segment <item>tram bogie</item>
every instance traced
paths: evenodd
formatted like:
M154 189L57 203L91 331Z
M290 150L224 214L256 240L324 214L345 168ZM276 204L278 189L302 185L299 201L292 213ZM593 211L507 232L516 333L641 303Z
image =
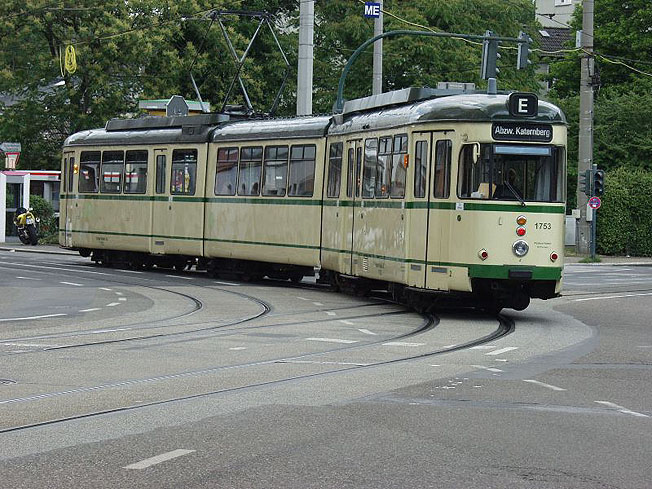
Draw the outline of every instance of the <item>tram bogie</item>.
M532 298L548 299L561 294L564 224L566 123L560 109L540 101L538 115L524 119L509 113L511 95L433 93L413 99L403 91L387 95L388 104L376 97L377 107L367 101L348 103L341 115L265 120L226 120L224 116L151 119L139 122L112 122L104 129L71 135L64 146L60 243L101 264L122 262L134 267L196 268L252 280L262 277L298 281L320 269L319 280L358 294L380 288L421 310L450 295L484 309L525 309Z

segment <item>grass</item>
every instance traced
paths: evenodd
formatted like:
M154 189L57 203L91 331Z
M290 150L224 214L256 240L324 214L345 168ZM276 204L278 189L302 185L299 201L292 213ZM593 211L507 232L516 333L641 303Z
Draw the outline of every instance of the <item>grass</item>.
M593 257L587 256L579 261L579 263L599 263L602 261L600 257L597 256Z

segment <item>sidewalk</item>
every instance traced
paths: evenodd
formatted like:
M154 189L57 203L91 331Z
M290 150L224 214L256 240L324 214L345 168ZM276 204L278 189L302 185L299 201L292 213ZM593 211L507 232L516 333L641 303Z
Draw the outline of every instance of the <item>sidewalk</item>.
M7 242L5 243L0 243L0 251L20 252L52 254L67 255L78 255L77 252L68 250L61 248L57 245L24 245L19 242Z

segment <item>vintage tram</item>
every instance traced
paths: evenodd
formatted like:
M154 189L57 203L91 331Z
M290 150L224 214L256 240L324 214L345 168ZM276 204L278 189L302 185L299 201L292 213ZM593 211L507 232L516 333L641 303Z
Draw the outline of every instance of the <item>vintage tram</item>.
M239 273L245 280L266 276L297 281L318 271L320 281L358 290L384 288L407 302L426 304L447 294L468 299L480 307L525 309L532 298L548 299L560 295L562 281L566 167L566 121L560 109L529 94L411 88L347 102L341 115L272 119L242 118L222 114L109 121L105 129L84 131L68 137L63 148L60 229L60 244L105 265L121 260L134 266L185 267L193 264L217 272Z

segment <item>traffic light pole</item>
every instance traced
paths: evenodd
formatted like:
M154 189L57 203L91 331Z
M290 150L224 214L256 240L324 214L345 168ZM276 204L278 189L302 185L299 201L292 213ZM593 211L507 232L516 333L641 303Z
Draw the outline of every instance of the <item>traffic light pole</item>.
M591 231L590 252L591 260L595 260L596 250L596 239L597 221L598 209L592 209ZM595 175L597 170L597 165L593 163L592 168L592 175ZM595 193L595 189L593 187L593 193ZM591 186L594 187L594 185Z
M580 212L580 218L578 222L576 244L578 254L586 255L591 252L592 234L593 229L587 218L587 211L588 197L580 187L581 175L592 168L593 160L593 87L592 77L594 73L593 42L593 28L594 0L583 0L583 27L581 39L581 46L583 50L581 61L580 101L579 127L578 170L577 206Z

